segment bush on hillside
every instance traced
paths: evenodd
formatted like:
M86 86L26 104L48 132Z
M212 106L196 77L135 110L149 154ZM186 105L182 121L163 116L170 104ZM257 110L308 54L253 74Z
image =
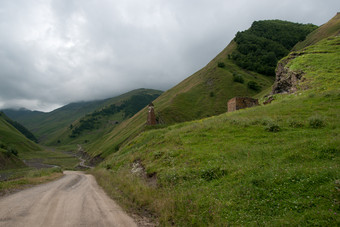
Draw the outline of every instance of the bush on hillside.
M218 62L218 67L223 68L225 67L225 63L221 62Z
M274 122L272 122L268 124L265 128L266 131L271 132L276 132L280 131L280 128L278 124Z
M308 119L309 122L309 126L312 128L316 128L315 129L324 127L326 125L325 122L323 118L319 116L313 116Z
M7 148L5 153L7 157L9 157L13 155L16 156L18 156L18 151L15 149L11 147L9 147Z
M259 86L257 82L253 81L249 81L247 84L248 88L253 90L257 91L261 90L261 86L260 85Z
M244 81L244 80L242 76L241 75L233 74L233 81L235 82L242 83L243 85Z
M292 119L288 120L288 123L290 127L296 128L300 128L304 126L303 122L302 122L295 120Z

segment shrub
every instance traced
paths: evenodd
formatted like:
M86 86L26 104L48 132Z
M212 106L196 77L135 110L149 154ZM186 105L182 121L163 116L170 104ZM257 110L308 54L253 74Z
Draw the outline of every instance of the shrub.
M214 97L215 96L214 92L210 92L210 97Z
M18 151L14 148L11 147L7 148L7 150L8 156L13 155L18 156Z
M0 148L6 149L7 148L6 145L5 145L2 143L0 143Z
M217 66L218 64L218 67L223 68L225 67L225 63L221 62L218 62Z
M266 118L262 119L262 121L260 121L261 124L265 126L265 130L269 132L276 132L280 131L280 127L277 123L277 122L270 118Z
M275 123L271 123L269 124L265 127L265 129L266 131L271 132L276 132L280 131L280 129L279 125L278 125Z
M304 126L303 122L302 122L295 120L292 119L288 120L288 123L290 127L296 128L300 128Z
M309 126L312 128L321 128L325 126L326 125L324 119L322 117L318 116L313 116L308 119L309 123Z
M253 81L249 81L247 84L248 88L253 90L257 91L261 90L261 86L260 85L259 86L257 82Z
M244 80L242 76L241 75L233 74L233 81L235 82L242 83L243 85L244 81Z

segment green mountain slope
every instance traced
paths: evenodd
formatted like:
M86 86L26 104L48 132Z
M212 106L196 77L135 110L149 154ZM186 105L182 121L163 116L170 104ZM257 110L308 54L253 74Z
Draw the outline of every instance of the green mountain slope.
M37 143L38 141L36 137L26 128L18 122L14 121L6 116L7 115L3 115L4 119L15 128L21 133L28 139L32 140L32 141Z
M340 173L339 169L340 155L340 73L338 64L340 55L340 36L333 36L322 40L298 53L285 64L287 72L294 71L302 72L305 79L302 85L297 87L294 94L275 94L275 99L271 104L237 111L191 122L177 124L161 129L145 131L125 145L117 152L112 154L93 171L97 179L110 195L122 203L138 209L142 207L157 215L161 225L192 226L214 226L237 225L305 226L310 225L333 226L339 224L340 198Z
M62 130L60 134L50 140L49 145L57 145L61 146L89 143L103 136L119 125L122 121L131 117L141 109L143 108L159 96L162 92L157 90L147 89L138 89L114 98L110 100L106 106L99 108L94 111L89 113L73 122Z
M300 50L305 47L312 45L320 41L325 38L332 36L335 36L340 34L340 13L336 13L338 14L329 21L320 27L319 29L315 30L308 35L304 41L300 42L294 46L293 50Z
M228 100L236 96L261 97L265 94L269 93L274 78L262 75L258 73L244 69L237 65L231 56L237 49L239 45L243 44L240 40L238 45L234 40L208 64L203 68L174 87L164 93L157 99L154 102L156 114L161 123L168 125L175 123L193 120L216 115L226 112ZM134 137L144 129L145 125L147 111L146 108L118 126L111 132L89 146L88 152L94 155L102 154L105 156L117 150L117 148L127 141ZM276 27L277 24L283 24L280 29L281 40L289 40L291 47L302 38L294 38L290 32L291 27L300 31L299 28L306 28L311 31L316 26L308 25L302 25L288 22L272 21L263 21L255 24L258 29L251 28L247 34L257 34L260 27L267 30L266 34L268 38L275 35ZM259 89L251 89L248 85L249 82L255 82ZM265 54L269 54L271 50L264 49L260 51ZM302 36L307 36L306 31Z
M34 151L38 151L42 149L32 141L28 139L15 128L8 122L8 117L4 113L0 112L0 169L14 168L21 167L25 166L21 160L19 160L18 156L20 157L24 153L28 153Z
M58 136L63 130L76 120L84 116L88 113L92 112L99 108L115 103L124 98L129 97L140 92L145 92L143 91L147 89L137 89L117 97L101 100L82 102L73 103L69 104L50 112L46 113L41 112L37 111L31 111L22 109L20 110L3 110L12 119L19 122L26 127L37 136L39 140L43 143L49 142L54 138Z

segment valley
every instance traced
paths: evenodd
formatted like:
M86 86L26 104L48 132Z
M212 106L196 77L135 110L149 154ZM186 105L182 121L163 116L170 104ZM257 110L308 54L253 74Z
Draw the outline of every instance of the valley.
M114 225L131 226L205 226L246 225L335 226L339 223L340 201L340 45L340 13L320 27L310 24L301 24L277 20L255 21L248 30L237 33L228 46L204 67L175 86L164 92L152 89L137 89L118 96L102 100L69 104L48 113L26 110L4 109L0 116L0 174L5 176L0 183L0 193L15 190L45 182L49 182L20 192L0 197L0 206L11 208L0 212L0 224L16 226L32 225L36 224L54 226L62 224L72 226ZM234 97L249 97L259 103L255 106L230 112L228 101ZM156 125L147 125L148 103L154 105ZM135 217L145 217L146 223L137 223L122 210ZM38 169L39 163L44 167L55 167Z

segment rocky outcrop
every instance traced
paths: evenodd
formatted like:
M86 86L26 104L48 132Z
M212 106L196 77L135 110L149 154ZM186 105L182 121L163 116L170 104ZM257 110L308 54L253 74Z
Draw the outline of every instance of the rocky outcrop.
M288 93L292 93L296 92L299 84L301 82L304 80L304 76L303 78L304 73L301 71L296 71L290 70L287 66L288 62L290 61L298 56L302 55L304 53L294 53L290 55L290 56L283 60L278 63L276 71L276 80L275 80L271 94Z

